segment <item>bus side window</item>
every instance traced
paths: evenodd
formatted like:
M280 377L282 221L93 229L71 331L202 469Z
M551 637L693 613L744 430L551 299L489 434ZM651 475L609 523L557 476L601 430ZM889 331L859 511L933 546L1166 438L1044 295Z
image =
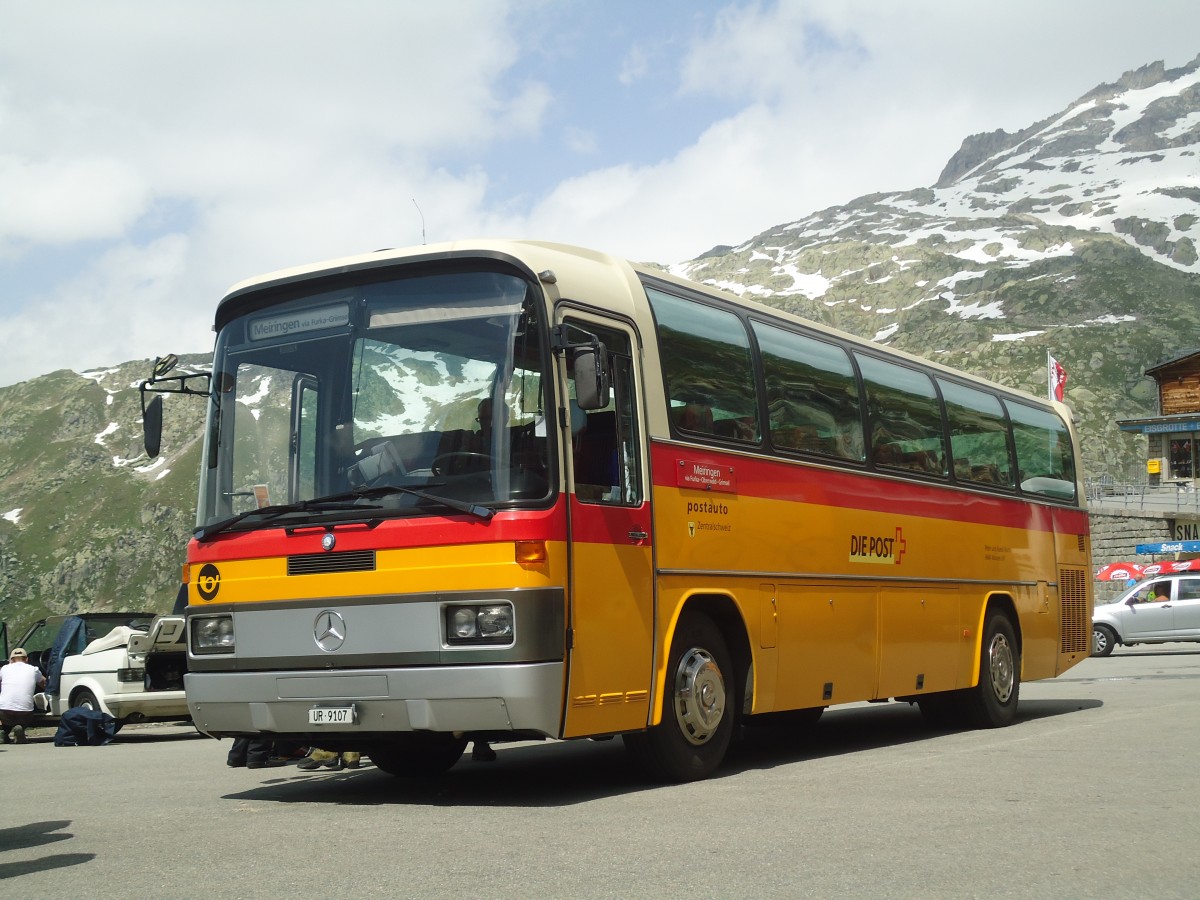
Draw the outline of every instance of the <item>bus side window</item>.
M846 351L838 345L753 320L752 324L763 362L771 441L775 447L782 450L821 454L855 462L863 462L864 446L858 388L854 371Z
M880 466L913 471L936 477L946 477L948 473L943 448L944 429L937 391L931 378L923 372L859 352L855 354L864 381L870 414L873 461Z
M646 291L654 316L668 407L668 416L673 430L683 436L711 436L750 443L759 443L762 437L752 349L748 331L742 320L732 312L670 294L647 286Z

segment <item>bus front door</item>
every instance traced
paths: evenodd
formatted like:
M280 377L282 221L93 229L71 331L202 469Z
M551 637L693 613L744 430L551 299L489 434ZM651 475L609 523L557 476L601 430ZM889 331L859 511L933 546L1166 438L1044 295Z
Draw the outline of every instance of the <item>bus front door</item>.
M633 335L628 329L581 316L566 321L599 336L607 349L612 389L610 402L605 409L585 411L570 403L569 453L571 568L568 622L571 630L567 695L565 699L564 737L605 734L647 727L652 680L654 617L651 519L648 495ZM568 375L568 397L576 396Z

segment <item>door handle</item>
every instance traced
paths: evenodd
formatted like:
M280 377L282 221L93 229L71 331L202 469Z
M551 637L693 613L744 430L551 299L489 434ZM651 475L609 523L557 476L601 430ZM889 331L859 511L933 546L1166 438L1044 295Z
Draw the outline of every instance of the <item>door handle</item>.
M645 541L648 537L648 533L639 529L634 528L627 533L631 541L638 542Z

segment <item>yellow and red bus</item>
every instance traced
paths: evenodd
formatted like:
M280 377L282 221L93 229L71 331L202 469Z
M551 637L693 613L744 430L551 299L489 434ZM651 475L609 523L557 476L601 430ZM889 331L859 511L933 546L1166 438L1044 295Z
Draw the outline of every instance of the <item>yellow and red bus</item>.
M1089 535L1075 434L1068 408L602 253L547 242L474 241L381 252L277 273L237 285L218 305L213 372L171 377L164 363L143 386L149 448L158 446L162 391L208 396L197 527L187 553L188 703L198 728L213 736L264 735L365 752L385 772L409 774L447 770L470 742L622 736L633 756L658 778L701 779L721 764L736 724L786 715L811 722L828 706L871 700L914 701L929 719L998 727L1014 720L1021 681L1053 677L1088 656L1091 613Z

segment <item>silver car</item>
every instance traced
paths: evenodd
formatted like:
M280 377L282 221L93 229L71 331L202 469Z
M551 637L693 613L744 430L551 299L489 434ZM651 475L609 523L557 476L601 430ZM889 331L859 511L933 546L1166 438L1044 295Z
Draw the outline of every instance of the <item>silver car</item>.
M1181 641L1200 641L1200 574L1158 575L1135 584L1115 601L1095 607L1093 614L1093 656L1108 656L1118 643L1128 646L1140 643L1157 643Z

